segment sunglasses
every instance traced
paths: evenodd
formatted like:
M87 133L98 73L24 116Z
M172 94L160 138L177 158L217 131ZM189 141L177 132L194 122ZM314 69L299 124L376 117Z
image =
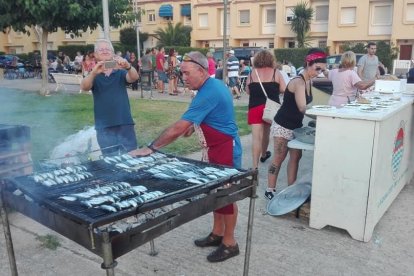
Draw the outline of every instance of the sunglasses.
M205 66L202 65L198 62L193 59L189 56L188 55L184 55L182 60L184 61L182 62L190 62L194 63L198 65L204 69L206 69Z

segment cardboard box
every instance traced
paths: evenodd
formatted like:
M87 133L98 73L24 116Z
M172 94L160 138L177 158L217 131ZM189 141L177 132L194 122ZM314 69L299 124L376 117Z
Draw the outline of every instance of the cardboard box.
M393 93L406 91L407 80L405 79L401 79L399 80L376 80L375 83L375 91L385 93Z

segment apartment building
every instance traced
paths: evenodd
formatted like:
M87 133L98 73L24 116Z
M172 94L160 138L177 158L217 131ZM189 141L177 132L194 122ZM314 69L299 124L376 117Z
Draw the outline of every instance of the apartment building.
M309 45L316 47L328 46L332 54L342 53L342 46L346 43L353 43L384 40L391 41L400 51L399 59L413 59L414 29L414 0L307 0L314 11L309 37ZM237 47L245 46L271 48L287 48L296 46L295 33L291 31L292 8L302 0L228 0L226 15L227 20L226 29L228 46ZM214 0L171 0L167 1L157 0L133 0L134 9L143 11L139 25L140 31L150 35L149 39L143 43L145 48L155 47L157 43L154 33L159 28L165 28L170 21L173 25L179 22L192 27L191 45L195 47L217 48L223 46L224 18L224 1ZM30 37L12 31L9 35L0 34L0 51L11 52L27 52L39 48L39 37L35 34ZM80 44L93 43L97 37L101 36L102 30L98 30L91 33L87 33L78 38L62 32L51 34L48 45L49 49L56 49L57 45L68 44ZM119 40L119 30L114 30L110 37L114 40Z

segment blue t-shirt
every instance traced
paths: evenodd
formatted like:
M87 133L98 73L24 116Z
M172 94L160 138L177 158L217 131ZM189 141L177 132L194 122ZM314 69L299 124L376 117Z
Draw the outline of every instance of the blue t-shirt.
M115 70L108 76L102 73L96 76L94 80L92 89L94 104L95 128L98 129L109 127L134 124L131 113L129 100L126 87L126 78L127 70Z
M222 81L209 77L198 91L196 96L192 101L187 111L182 115L182 119L193 123L197 125L205 124L220 132L233 137L234 141L233 154L235 162L233 165L239 168L241 165L239 159L241 160L241 152L242 152L240 140L238 134L238 128L235 119L233 104L233 100L228 88L224 85Z

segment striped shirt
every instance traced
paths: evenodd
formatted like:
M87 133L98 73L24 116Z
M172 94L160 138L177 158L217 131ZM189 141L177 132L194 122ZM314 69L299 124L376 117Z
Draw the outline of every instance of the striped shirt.
M239 60L234 56L230 56L227 61L227 67L228 77L238 77L239 69Z

